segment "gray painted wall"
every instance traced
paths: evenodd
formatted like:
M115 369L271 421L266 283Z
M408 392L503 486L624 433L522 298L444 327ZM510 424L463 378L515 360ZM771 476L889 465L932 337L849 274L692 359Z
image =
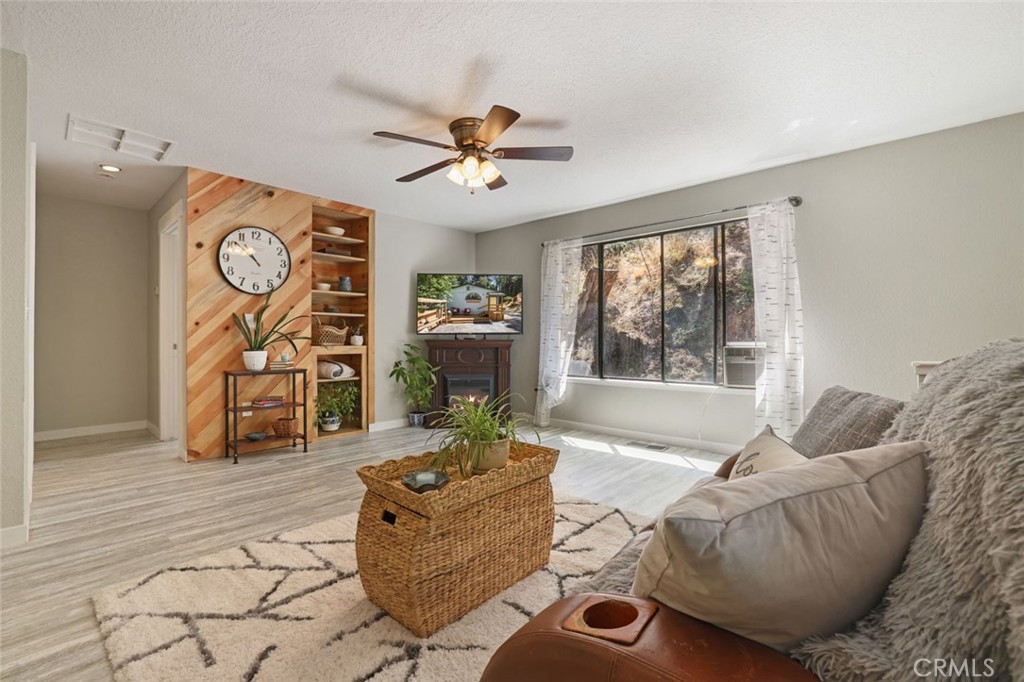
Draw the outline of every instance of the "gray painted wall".
M375 312L376 337L375 358L375 421L379 423L406 418L408 411L401 387L388 377L392 363L401 356L402 345L407 342L419 343L425 350L425 343L415 335L416 296L415 283L417 272L443 272L470 273L474 271L474 235L463 231L436 226L382 213L376 213Z
M37 195L36 340L36 374L35 411L37 432L142 421L147 419L147 392L149 245L148 216L146 212L47 195Z
M909 363L914 360L950 358L996 339L1024 334L1024 113L767 170L591 210L479 234L476 245L477 269L525 273L527 334L514 344L513 391L532 396L537 370L541 241L667 220L793 194L802 195L806 203L797 210L797 242L806 329L806 405L807 409L826 387L837 384L905 399L916 385ZM753 400L749 393L721 390L710 395L703 389L676 391L573 383L566 403L553 410L553 418L686 438L741 444L751 436Z
M25 540L28 498L26 487L30 474L31 437L27 432L25 407L27 338L26 333L26 267L28 228L28 142L27 61L24 55L0 49L0 190L0 320L0 375L3 389L0 395L0 530L0 544L12 544Z

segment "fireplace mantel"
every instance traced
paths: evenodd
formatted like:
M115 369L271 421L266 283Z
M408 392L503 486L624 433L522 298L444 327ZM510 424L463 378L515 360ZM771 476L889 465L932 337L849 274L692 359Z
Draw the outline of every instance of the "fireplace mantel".
M431 406L433 412L447 406L447 390L449 382L445 378L477 377L486 376L493 377L494 398L510 390L510 352L512 341L507 339L427 339L428 358L431 365L439 368ZM428 426L437 419L428 419Z

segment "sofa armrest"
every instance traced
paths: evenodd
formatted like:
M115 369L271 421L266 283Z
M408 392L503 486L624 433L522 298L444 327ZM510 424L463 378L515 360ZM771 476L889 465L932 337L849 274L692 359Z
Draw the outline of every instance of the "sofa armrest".
M652 600L641 600L659 607L634 644L621 644L565 629L563 624L583 602L596 595L591 593L566 598L552 604L514 634L494 653L480 682L589 682L596 680L611 682L818 682L817 678L788 657L770 648L675 611ZM612 600L623 599L615 595L601 595Z

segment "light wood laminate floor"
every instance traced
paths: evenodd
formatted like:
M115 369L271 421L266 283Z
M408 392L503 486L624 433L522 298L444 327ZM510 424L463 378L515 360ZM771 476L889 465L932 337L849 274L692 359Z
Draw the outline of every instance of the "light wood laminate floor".
M90 597L97 589L191 558L236 546L241 543L357 510L364 490L354 470L361 465L425 450L423 430L405 428L313 444L308 454L287 449L245 457L235 466L226 458L187 464L175 458L171 449L143 431L37 443L30 542L0 553L0 678L6 681L87 681L112 679ZM723 456L676 447L660 452L629 444L626 440L578 431L551 429L542 431L543 443L562 451L553 479L556 494L580 496L652 516L681 494L693 481L714 471Z

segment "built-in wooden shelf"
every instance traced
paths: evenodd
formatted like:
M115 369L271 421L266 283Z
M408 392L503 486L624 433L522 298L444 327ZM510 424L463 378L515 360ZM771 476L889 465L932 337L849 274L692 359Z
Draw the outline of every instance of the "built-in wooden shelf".
M353 376L349 377L345 377L341 378L331 379L318 378L316 383L326 383L345 382L349 382L358 381L362 378L359 376Z
M359 292L333 291L313 290L312 292L314 296L342 298L353 298L366 297L366 292Z
M317 316L347 318L363 318L367 315L360 313L350 313L320 312L314 311L311 315Z
M365 240L344 236L339 236L323 233L313 232L312 237L317 240L333 243L353 245L358 245L365 244Z
M343 355L366 354L368 348L364 345L360 346L348 345L339 345L337 346L312 346L312 350L315 354L322 355Z
M366 259L358 257L336 254L313 252L312 256L314 261L319 261L341 263L364 263Z
M348 436L362 433L366 433L364 429L353 427L344 427L336 431L329 432L318 429L317 439L326 439L343 436Z

